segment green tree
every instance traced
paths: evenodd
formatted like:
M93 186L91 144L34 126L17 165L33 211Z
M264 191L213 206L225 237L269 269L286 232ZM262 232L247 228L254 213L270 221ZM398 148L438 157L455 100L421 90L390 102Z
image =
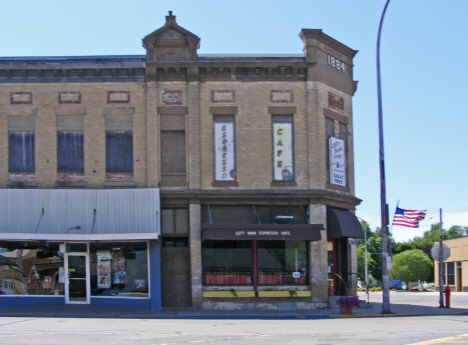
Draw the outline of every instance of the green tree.
M382 249L381 230L379 226L372 234L372 235L368 240L368 251L373 259L373 263L369 265L369 272L374 278L378 280L382 280ZM389 239L391 247L395 247L396 243L391 234L389 234ZM388 251L391 252L391 248L388 248Z
M413 245L419 248L424 245L428 244L433 245L434 243L439 241L439 236L440 236L439 232L440 224L436 223L437 224L432 224L430 230L425 231L421 237L415 237L412 241ZM442 236L443 240L457 238L462 237L468 235L468 226L461 226L455 225L446 230L442 229Z
M365 245L361 244L357 246L357 250L358 268L358 273L359 277L365 279ZM368 257L368 267L369 267L374 264L374 260L373 260L371 255L368 251L367 255Z
M433 262L424 252L418 249L413 249L397 254L392 257L392 269L388 272L391 279L400 279L405 282L408 290L410 282L427 279L431 272L433 267Z

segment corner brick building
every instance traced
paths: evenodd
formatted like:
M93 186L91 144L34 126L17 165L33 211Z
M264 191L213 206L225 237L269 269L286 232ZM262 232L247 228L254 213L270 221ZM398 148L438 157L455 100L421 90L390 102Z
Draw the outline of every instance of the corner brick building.
M352 99L357 83L353 79L353 50L316 29L304 29L299 33L305 49L301 55L198 55L200 38L178 25L170 12L165 25L142 39L147 56L124 56L0 58L0 204L0 248L3 305L83 303L157 309L165 307L238 308L285 305L294 308L315 308L328 304L328 286L332 286L337 294L344 294L347 285L355 286L357 268L355 238L363 236L353 211L360 201L354 195Z

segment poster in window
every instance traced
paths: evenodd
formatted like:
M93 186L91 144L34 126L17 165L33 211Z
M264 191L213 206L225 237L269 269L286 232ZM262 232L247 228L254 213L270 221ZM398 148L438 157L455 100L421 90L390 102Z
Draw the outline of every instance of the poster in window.
M119 251L113 251L112 256L112 283L115 284L125 284L126 282L126 261L124 256L121 250L117 250Z
M111 256L110 251L97 251L98 278L98 288L103 289L109 289L111 286L110 276L111 270Z
M294 181L293 144L293 126L291 122L273 122L273 181Z
M133 290L136 291L147 291L147 286L146 279L134 279Z
M346 187L346 178L345 155L345 150L344 141L340 139L334 137L330 137L329 142L330 169L330 183Z
M214 139L215 161L215 181L236 181L235 156L234 125L234 122L214 122Z

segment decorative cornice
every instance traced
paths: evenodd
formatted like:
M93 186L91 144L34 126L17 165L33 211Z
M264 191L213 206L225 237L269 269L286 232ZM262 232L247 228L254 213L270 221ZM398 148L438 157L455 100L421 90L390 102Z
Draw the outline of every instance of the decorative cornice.
M219 204L232 204L236 203L249 204L263 204L267 205L280 203L286 205L290 204L292 205L314 203L346 209L353 209L363 201L351 195L331 191L321 190L280 190L276 189L268 190L247 190L243 189L227 190L166 190L162 188L159 192L163 203L173 200L179 200L179 202L191 203L192 200L197 200L197 203L214 205Z
M338 41L331 37L327 35L320 29L302 29L299 35L303 41L306 46L306 40L311 38L315 38L320 41L332 48L344 54L352 59L356 55L358 51L350 48Z

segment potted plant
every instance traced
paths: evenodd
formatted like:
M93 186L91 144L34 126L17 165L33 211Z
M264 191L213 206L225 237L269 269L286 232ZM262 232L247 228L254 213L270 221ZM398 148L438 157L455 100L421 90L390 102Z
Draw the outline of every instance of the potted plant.
M351 314L352 312L352 308L356 306L360 306L360 302L357 296L342 296L337 299L336 303L338 304L340 311L341 314Z
M347 296L352 296L353 294L352 283L351 281L347 281L346 292Z

